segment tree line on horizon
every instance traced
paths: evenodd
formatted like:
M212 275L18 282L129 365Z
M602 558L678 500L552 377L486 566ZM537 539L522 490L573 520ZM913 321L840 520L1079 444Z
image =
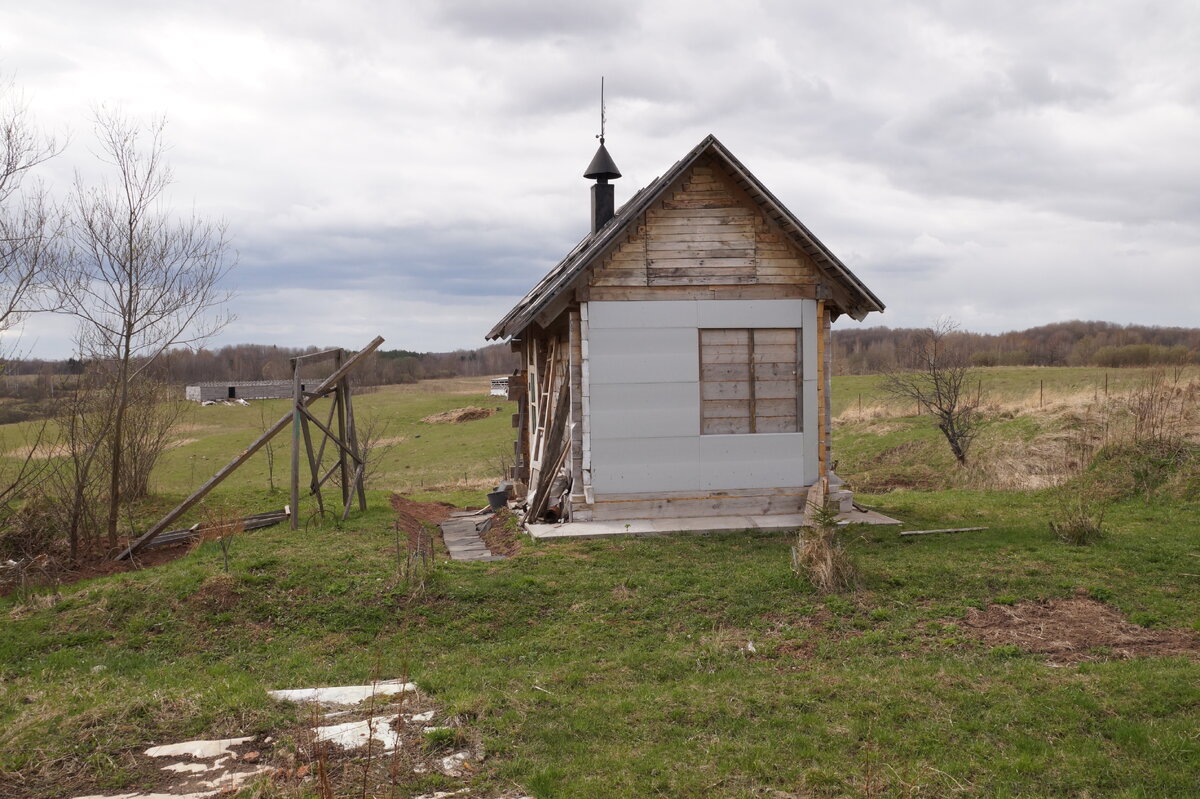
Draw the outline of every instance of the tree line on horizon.
M941 342L960 362L979 367L1004 366L1093 366L1111 368L1200 363L1200 328L1164 327L1078 320L1052 323L1023 330L992 334L956 330L946 333ZM839 375L892 373L910 368L909 357L929 330L921 328L892 328L882 327L836 329L832 335L834 373Z
M1044 325L1020 331L990 334L956 330L945 335L945 343L961 360L974 366L1094 366L1110 368L1137 366L1193 364L1200 362L1200 328L1162 327L1091 321L1070 321ZM217 348L179 349L164 353L156 372L163 382L178 386L207 382L291 379L290 358L326 349L318 346L296 347L240 343ZM444 352L423 352L401 349L376 351L355 373L355 382L364 386L407 384L425 379L505 375L519 366L507 343ZM906 369L909 354L927 329L878 327L838 329L831 334L835 374L882 374ZM54 360L28 359L9 361L0 380L0 396L42 399L53 392L53 386L70 384L61 377L83 373L87 363L79 359Z
M180 387L203 382L248 381L292 379L290 359L331 348L314 346L298 347L252 344L237 344L214 348L178 349L165 352L154 366L155 377L163 382ZM352 381L358 385L371 386L414 383L424 379L510 374L516 362L508 344L494 344L475 349L464 349L447 352L421 352L399 349L376 351L355 370ZM65 360L27 359L9 359L0 378L0 396L19 396L29 399L39 399L50 394L55 386L71 386L70 376L82 374L90 364L86 359L72 357Z

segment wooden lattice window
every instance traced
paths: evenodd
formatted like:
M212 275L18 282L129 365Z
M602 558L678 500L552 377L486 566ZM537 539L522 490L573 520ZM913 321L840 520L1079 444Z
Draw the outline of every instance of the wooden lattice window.
M801 431L801 361L800 330L789 328L724 328L700 330L701 434L791 433Z

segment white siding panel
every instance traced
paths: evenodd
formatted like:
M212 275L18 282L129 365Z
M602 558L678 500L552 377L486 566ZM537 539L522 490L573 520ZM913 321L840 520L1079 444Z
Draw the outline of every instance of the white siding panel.
M703 328L754 327L773 327L796 328L802 325L804 303L814 303L815 310L815 301L797 300L711 300L697 302L697 325Z
M584 350L588 415L587 437L592 486L597 493L628 493L803 486L816 474L816 342L820 333L814 300L674 301L670 302L588 302ZM804 433L700 436L698 330L702 328L802 328Z
M816 379L817 373L817 347L820 328L817 318L817 305L816 300L802 300L803 306L803 328L804 332L802 337L804 374L805 379Z
M695 383L682 382L676 383L604 384L593 385L590 400L591 415L590 426L592 439L641 438L690 436L699 435L699 394Z
M817 300L803 300L802 359L804 379L802 385L803 398L802 405L803 412L802 431L809 434L808 441L810 445L804 449L803 464L804 473L815 479L818 473L818 408L817 353L818 337L822 333L817 318Z
M805 477L803 448L805 435L797 433L779 434L711 435L700 437L700 462L699 487L703 489L750 488L766 488L805 485Z
M592 484L596 493L627 493L695 490L699 482L699 436L689 437L633 439L594 439Z
M589 338L590 376L594 397L596 385L607 383L631 383L698 382L698 334L695 328L615 329L596 329L593 322L589 321ZM598 304L594 303L592 309L593 318Z
M676 327L696 328L697 324L697 301L592 301L589 321L592 328L653 328Z

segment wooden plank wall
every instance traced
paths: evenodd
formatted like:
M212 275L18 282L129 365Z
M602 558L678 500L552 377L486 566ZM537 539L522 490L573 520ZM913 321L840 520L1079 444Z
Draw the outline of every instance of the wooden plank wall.
M802 512L808 489L804 487L790 488L773 488L699 492L658 492L635 494L597 495L591 510L591 519L596 520L683 518L710 516L796 514Z
M799 431L800 330L794 328L700 329L701 433L706 434L782 433Z
M598 300L614 287L660 289L631 298L647 299L677 293L661 289L674 287L686 289L724 287L789 286L792 291L744 291L736 295L745 298L793 296L816 297L819 273L810 257L791 245L775 223L711 161L701 161L657 203L646 211L642 224L632 227L628 236L591 274L591 297Z

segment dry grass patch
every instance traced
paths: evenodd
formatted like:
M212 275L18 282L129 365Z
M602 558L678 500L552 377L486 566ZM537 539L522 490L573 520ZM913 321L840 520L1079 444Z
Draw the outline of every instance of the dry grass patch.
M497 411L494 409L482 408L474 406L469 406L423 417L421 421L432 424L441 423L450 423L455 424L487 418Z
M36 445L29 445L17 448L4 453L5 457L24 460L24 459L43 460L58 457L66 457L70 451L67 445L63 443L42 442Z
M1152 656L1179 656L1200 657L1200 636L1190 631L1171 629L1150 629L1133 624L1113 607L1089 598L1076 597L1036 602L1024 602L1014 605L991 605L985 610L971 609L961 624L966 632L992 646L1014 646L1025 651L1042 655L1053 665L1067 665L1082 662Z

